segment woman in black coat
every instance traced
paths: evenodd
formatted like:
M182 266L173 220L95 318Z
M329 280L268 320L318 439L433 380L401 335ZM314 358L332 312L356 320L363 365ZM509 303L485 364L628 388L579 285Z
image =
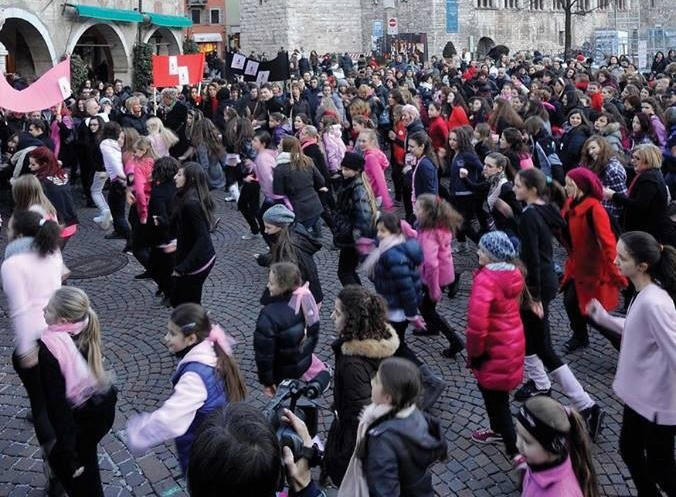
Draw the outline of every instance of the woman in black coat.
M202 287L215 262L215 253L210 234L213 223L214 203L210 196L205 172L199 164L189 162L179 169L174 178L177 191L176 208L172 217L172 229L176 234L175 266L172 277L171 305L175 307L181 303L190 302L201 304Z
M613 200L623 207L621 224L624 231L644 231L652 235L663 244L672 243L667 215L668 201L668 190L661 171L662 157L661 151L656 145L644 144L634 148L631 155L631 161L637 174L629 186L628 195L616 192L608 188L604 188L604 197Z
M273 264L269 273L267 288L261 299L261 304L265 306L259 313L254 334L254 350L259 382L263 385L265 394L270 397L274 396L278 384L286 379L299 379L311 365L313 353L318 341L319 327L319 320L310 325L306 321L304 312L297 312L289 305L293 294L302 284L301 274L297 266L287 262Z
M328 434L323 463L323 473L331 478L336 487L340 485L355 447L360 413L371 401L371 380L375 375L382 360L393 355L399 346L399 340L395 332L387 322L385 301L381 297L360 286L351 285L342 289L336 299L332 317L339 336L332 345L336 358L334 380L334 398L333 409L335 417Z
M309 231L314 231L322 213L323 209L318 193L320 191L328 191L323 177L309 158L302 153L298 138L287 136L282 139L280 146L280 153L277 158L277 166L274 170L273 177L273 194L286 196L292 204L297 222L301 222Z
M566 130L560 140L559 145L558 155L563 165L564 170L566 173L571 169L578 167L580 161L582 149L585 142L590 135L591 126L581 109L574 109L568 114Z

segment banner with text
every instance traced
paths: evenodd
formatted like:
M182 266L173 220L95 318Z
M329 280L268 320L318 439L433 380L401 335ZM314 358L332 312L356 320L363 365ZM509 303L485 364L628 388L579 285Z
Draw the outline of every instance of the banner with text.
M284 81L290 78L290 74L288 53L284 52L278 54L276 58L268 61L260 61L250 58L238 53L226 53L225 69L227 73L231 75L241 75L245 81L254 81L259 85L265 84L269 81Z
M153 82L156 87L166 87L182 85L194 85L199 83L202 79L204 70L205 60L204 52L199 54L173 55L153 55L152 59L153 73Z

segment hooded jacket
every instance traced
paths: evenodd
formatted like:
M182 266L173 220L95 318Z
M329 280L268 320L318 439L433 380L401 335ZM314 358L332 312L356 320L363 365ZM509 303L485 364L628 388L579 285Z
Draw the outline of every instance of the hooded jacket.
M364 463L364 468L370 497L434 497L430 467L434 462L445 457L447 448L438 422L427 417L414 406L411 413L405 416L407 410L402 411L392 419L384 421L369 429L367 443L367 453Z
M565 222L557 208L549 204L542 205L530 204L524 208L518 220L518 233L521 243L520 258L526 266L526 283L533 298L545 302L551 301L556 294L559 284L555 271L552 238L562 238L565 226Z
M403 309L406 316L412 318L418 314L418 306L422 297L422 284L419 267L423 260L423 253L418 242L412 239L396 245L382 253L374 268L374 283L376 291L385 298L390 310Z
M382 199L382 205L385 210L390 210L393 206L389 193L385 177L385 171L389 166L389 161L383 152L379 149L369 149L364 152L364 171L368 178L375 197Z
M289 306L290 294L271 296L266 291L261 299L261 304L265 306L259 313L254 334L254 350L259 382L265 386L277 385L285 379L296 379L301 377L310 366L313 353L318 341L319 329L319 321L307 328L302 311L296 314L293 309Z
M522 273L514 265L505 263L491 263L479 269L475 274L468 305L467 319L466 343L468 362L481 387L489 390L510 391L518 386L522 382L525 351L525 337L520 315L520 295L524 285Z
M384 339L372 339L360 340L356 338L349 340L339 338L332 345L335 354L334 395L333 409L336 415L329 431L324 457L323 466L336 485L340 485L355 447L360 412L371 402L371 381L383 359L393 356L399 346L399 340L393 329L388 324L389 337Z
M622 144L622 135L620 127L620 123L610 123L600 130L599 129L599 134L605 138L608 142L615 152L621 152L625 149Z

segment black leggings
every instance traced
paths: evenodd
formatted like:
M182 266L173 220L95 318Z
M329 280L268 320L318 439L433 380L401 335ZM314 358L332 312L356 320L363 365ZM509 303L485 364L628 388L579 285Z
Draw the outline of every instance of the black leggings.
M150 252L149 269L152 277L164 295L169 297L171 290L171 275L173 271L175 262L175 253L167 253L161 248L157 247L153 247Z
M126 201L126 187L118 181L111 181L108 196L108 202L112 217L113 217L113 225L115 233L129 239L131 232L129 225L125 217Z
M515 455L518 451L516 445L516 433L510 409L509 398L509 392L485 389L479 384L479 388L483 398L489 420L491 430L496 433L502 435L507 454L511 457Z
M99 442L112 426L114 421L117 396L115 389L111 388L105 395L98 395L90 399L82 407L72 410L77 432L77 453L80 463L84 468L84 472L77 478L72 478L73 470L70 463L71 458L63 452L58 442L50 454L49 462L57 477L70 497L104 497L98 462L97 447Z
M468 236L474 243L478 243L481 234L489 230L488 220L487 216L482 207L483 199L478 199L471 195L459 196L452 197L452 204L463 217L463 223L461 228L458 232L457 237L459 242L465 242ZM475 217L478 219L481 231L477 232L474 227L472 221Z
M170 300L173 308L183 303L189 302L194 303L201 304L203 286L215 262L212 262L209 266L197 274L173 276L171 284L172 288Z
M390 325L394 328L399 338L400 343L398 348L395 352L393 356L405 358L420 366L423 364L412 350L407 346L405 339L405 333L408 326L408 320L398 322L394 322L390 321Z
M28 395L33 419L33 424L39 444L43 446L50 445L55 439L55 434L47 412L45 399L43 394L39 364L27 368L22 366L16 353L12 353L12 364L20 379Z
M359 255L355 247L345 247L340 249L337 273L339 280L343 286L354 284L361 285L361 281L356 271L359 263Z
M588 330L587 326L590 325L599 332L603 336L608 339L612 346L619 351L621 342L621 335L600 325L581 313L578 304L578 299L576 289L573 281L569 281L564 290L564 304L570 323L571 328L575 337L582 341L588 341Z
M659 425L645 418L629 407L625 405L619 443L620 453L628 468L638 492L638 497L661 497L658 487L669 497L676 497L676 466L674 456L674 441L676 434L676 426Z
M239 210L248 224L252 234L256 235L260 233L263 225L259 223L258 215L260 207L260 185L256 182L253 181L249 182L244 182L240 191L240 195L237 204Z
M564 364L561 359L554 350L552 345L550 331L548 315L549 307L549 301L543 301L544 317L540 318L530 310L524 309L521 310L521 317L524 328L526 341L526 355L532 355L536 354L542 361L548 371L556 370Z
M450 345L454 345L458 343L462 343L461 340L457 334L443 317L436 311L437 303L432 300L429 295L429 291L427 287L423 285L423 299L419 307L421 315L425 321L428 329L434 332L441 332L447 339Z

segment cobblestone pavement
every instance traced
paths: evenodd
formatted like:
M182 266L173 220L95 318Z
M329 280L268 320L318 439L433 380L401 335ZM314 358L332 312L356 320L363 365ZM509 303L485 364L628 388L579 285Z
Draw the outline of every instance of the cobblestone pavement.
M165 497L186 495L172 443L161 445L144 457L134 458L124 443L124 423L132 413L155 409L171 393L170 380L176 362L161 342L169 313L154 296L155 288L151 282L132 279L142 269L132 256L119 256L129 258L129 263L111 275L73 280L69 283L80 287L88 293L101 319L107 367L115 372L119 392L118 411L113 430L99 445L102 477L107 497L155 495ZM509 472L510 464L499 446L480 446L472 443L468 434L486 424L485 410L475 380L465 365L465 354L452 362L440 356L445 340L435 337L411 338L410 343L416 352L448 381L449 386L431 412L440 419L446 434L449 450L448 460L433 467L434 486L439 496L515 496L519 494ZM258 300L265 283L266 272L255 263L252 255L265 249L263 240L243 241L240 236L246 233L245 223L233 204L225 204L222 193L217 193L219 214L223 219L213 237L218 259L205 286L203 303L218 322L238 339L235 352L246 378L252 405L263 406L264 398L256 379L252 337L259 306ZM45 478L42 471L41 454L30 423L27 397L11 365L12 341L3 297L0 319L0 496L39 496L44 494ZM591 346L568 357L572 368L588 391L607 411L605 428L594 450L603 496L628 496L636 493L617 450L622 407L611 388L618 354L601 338L592 334ZM117 256L123 248L122 240L108 241L92 220L95 210L81 208L80 212L81 228L65 250L65 261L76 269L87 256ZM340 285L336 279L337 252L324 248L316 257L326 298L322 311L322 327L318 354L325 361L333 362L330 344L335 334L329 314ZM456 329L464 330L466 307L476 257L472 254L456 258L456 264L463 272L459 294L452 301L444 297L439 309ZM567 320L560 297L551 308L555 347L559 351L567 334ZM332 416L326 411L322 422L325 434ZM330 404L330 392L324 401Z

